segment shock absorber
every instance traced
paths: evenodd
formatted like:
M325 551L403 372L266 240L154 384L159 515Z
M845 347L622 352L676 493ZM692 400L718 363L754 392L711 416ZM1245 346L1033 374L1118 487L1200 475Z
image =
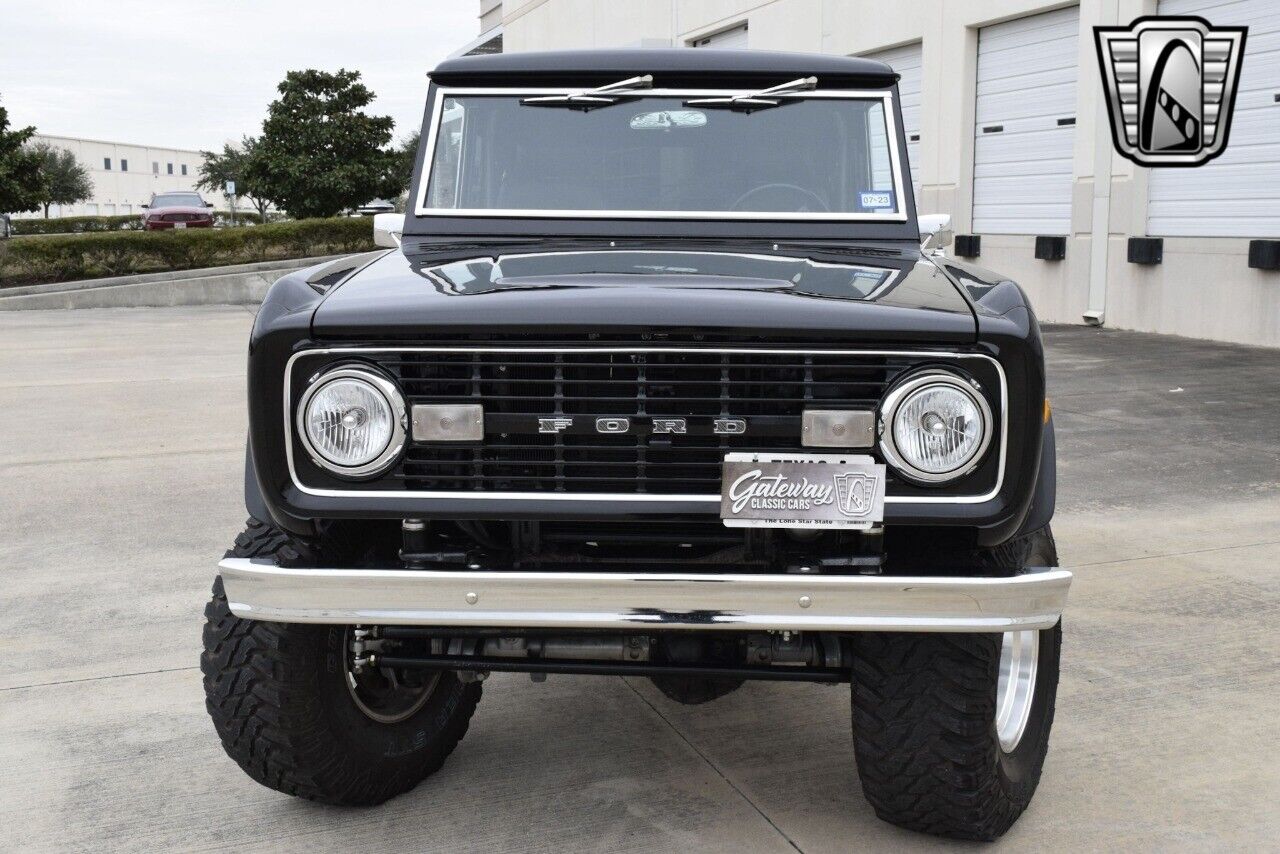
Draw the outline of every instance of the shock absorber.
M402 547L400 553L401 559L409 564L414 556L420 555L427 550L427 526L423 519L407 518L402 521L401 529L402 533Z

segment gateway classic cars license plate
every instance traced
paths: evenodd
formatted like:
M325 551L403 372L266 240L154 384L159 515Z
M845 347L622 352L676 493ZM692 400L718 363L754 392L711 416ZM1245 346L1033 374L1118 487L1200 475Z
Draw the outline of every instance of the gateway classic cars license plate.
M721 514L724 525L731 527L836 528L866 529L883 521L885 466L877 463L869 456L847 455L730 453L725 456L723 465Z

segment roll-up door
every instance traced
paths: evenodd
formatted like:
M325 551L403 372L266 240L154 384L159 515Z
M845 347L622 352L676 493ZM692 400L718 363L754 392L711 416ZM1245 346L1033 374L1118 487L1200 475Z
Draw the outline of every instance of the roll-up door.
M1280 4L1274 0L1160 0L1160 15L1193 15L1202 17L1214 26L1249 26L1240 78L1226 150L1217 159L1196 168L1152 168L1149 173L1147 234L1158 236L1280 237Z
M746 49L748 45L748 28L747 23L742 24L692 41L689 44L693 47L708 47L720 49Z
M1073 7L981 28L978 47L973 198L973 231L979 233L1066 235L1070 229L1073 154L1077 80L1079 8Z
M920 195L920 132L922 73L922 52L920 43L867 54L866 58L883 62L891 66L900 76L898 83L904 133L907 137L907 147L913 188L917 202Z

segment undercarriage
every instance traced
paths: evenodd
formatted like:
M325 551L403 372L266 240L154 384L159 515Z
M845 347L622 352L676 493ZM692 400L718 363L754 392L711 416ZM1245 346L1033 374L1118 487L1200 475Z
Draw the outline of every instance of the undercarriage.
M661 676L825 682L848 682L848 639L840 634L784 631L744 633L730 632L707 633L670 631L626 634L522 632L487 629L467 631L410 626L377 626L355 628L349 648L353 670L358 673L368 668L457 670L465 681L486 678L490 672L527 672L538 682L550 674L576 674L655 677Z
M717 520L661 519L618 522L524 521L464 521L427 523L413 518L402 523L403 543L398 556L406 569L446 569L450 568L532 570L604 570L790 573L837 573L880 574L884 564L884 530L823 532L814 530L728 529Z

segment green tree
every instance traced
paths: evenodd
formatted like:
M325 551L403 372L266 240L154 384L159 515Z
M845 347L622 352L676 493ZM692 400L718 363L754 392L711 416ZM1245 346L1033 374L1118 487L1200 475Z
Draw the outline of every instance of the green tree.
M45 219L49 218L49 209L52 204L72 205L92 197L93 184L87 168L79 162L71 151L42 142L30 147L41 158L41 170L45 178L46 187L41 201Z
M35 131L33 127L10 131L7 109L0 105L0 213L35 211L39 209L46 191L47 179L41 169L42 159L26 145Z
M369 115L364 111L375 95L361 83L359 73L340 69L336 74L310 69L290 72L278 87L280 98L270 104L256 155L249 164L249 180L274 204L296 218L332 216L380 196L396 196L399 191L399 154L388 148L394 123L391 117Z
M259 155L259 140L245 135L239 145L225 144L221 152L201 151L202 163L199 169L201 175L195 187L223 195L227 181L235 181L237 196L245 198L255 207L263 222L267 221L267 210L271 202L255 182L251 165Z
M397 175L403 179L400 188L401 193L407 191L412 178L413 171L416 164L417 154L420 143L420 131L415 131L402 141L397 151L400 162L397 167Z
M399 181L398 190L395 195L397 212L405 212L407 205L407 194L416 162L420 139L420 131L415 131L402 141L396 151L399 162L396 168L396 176Z

